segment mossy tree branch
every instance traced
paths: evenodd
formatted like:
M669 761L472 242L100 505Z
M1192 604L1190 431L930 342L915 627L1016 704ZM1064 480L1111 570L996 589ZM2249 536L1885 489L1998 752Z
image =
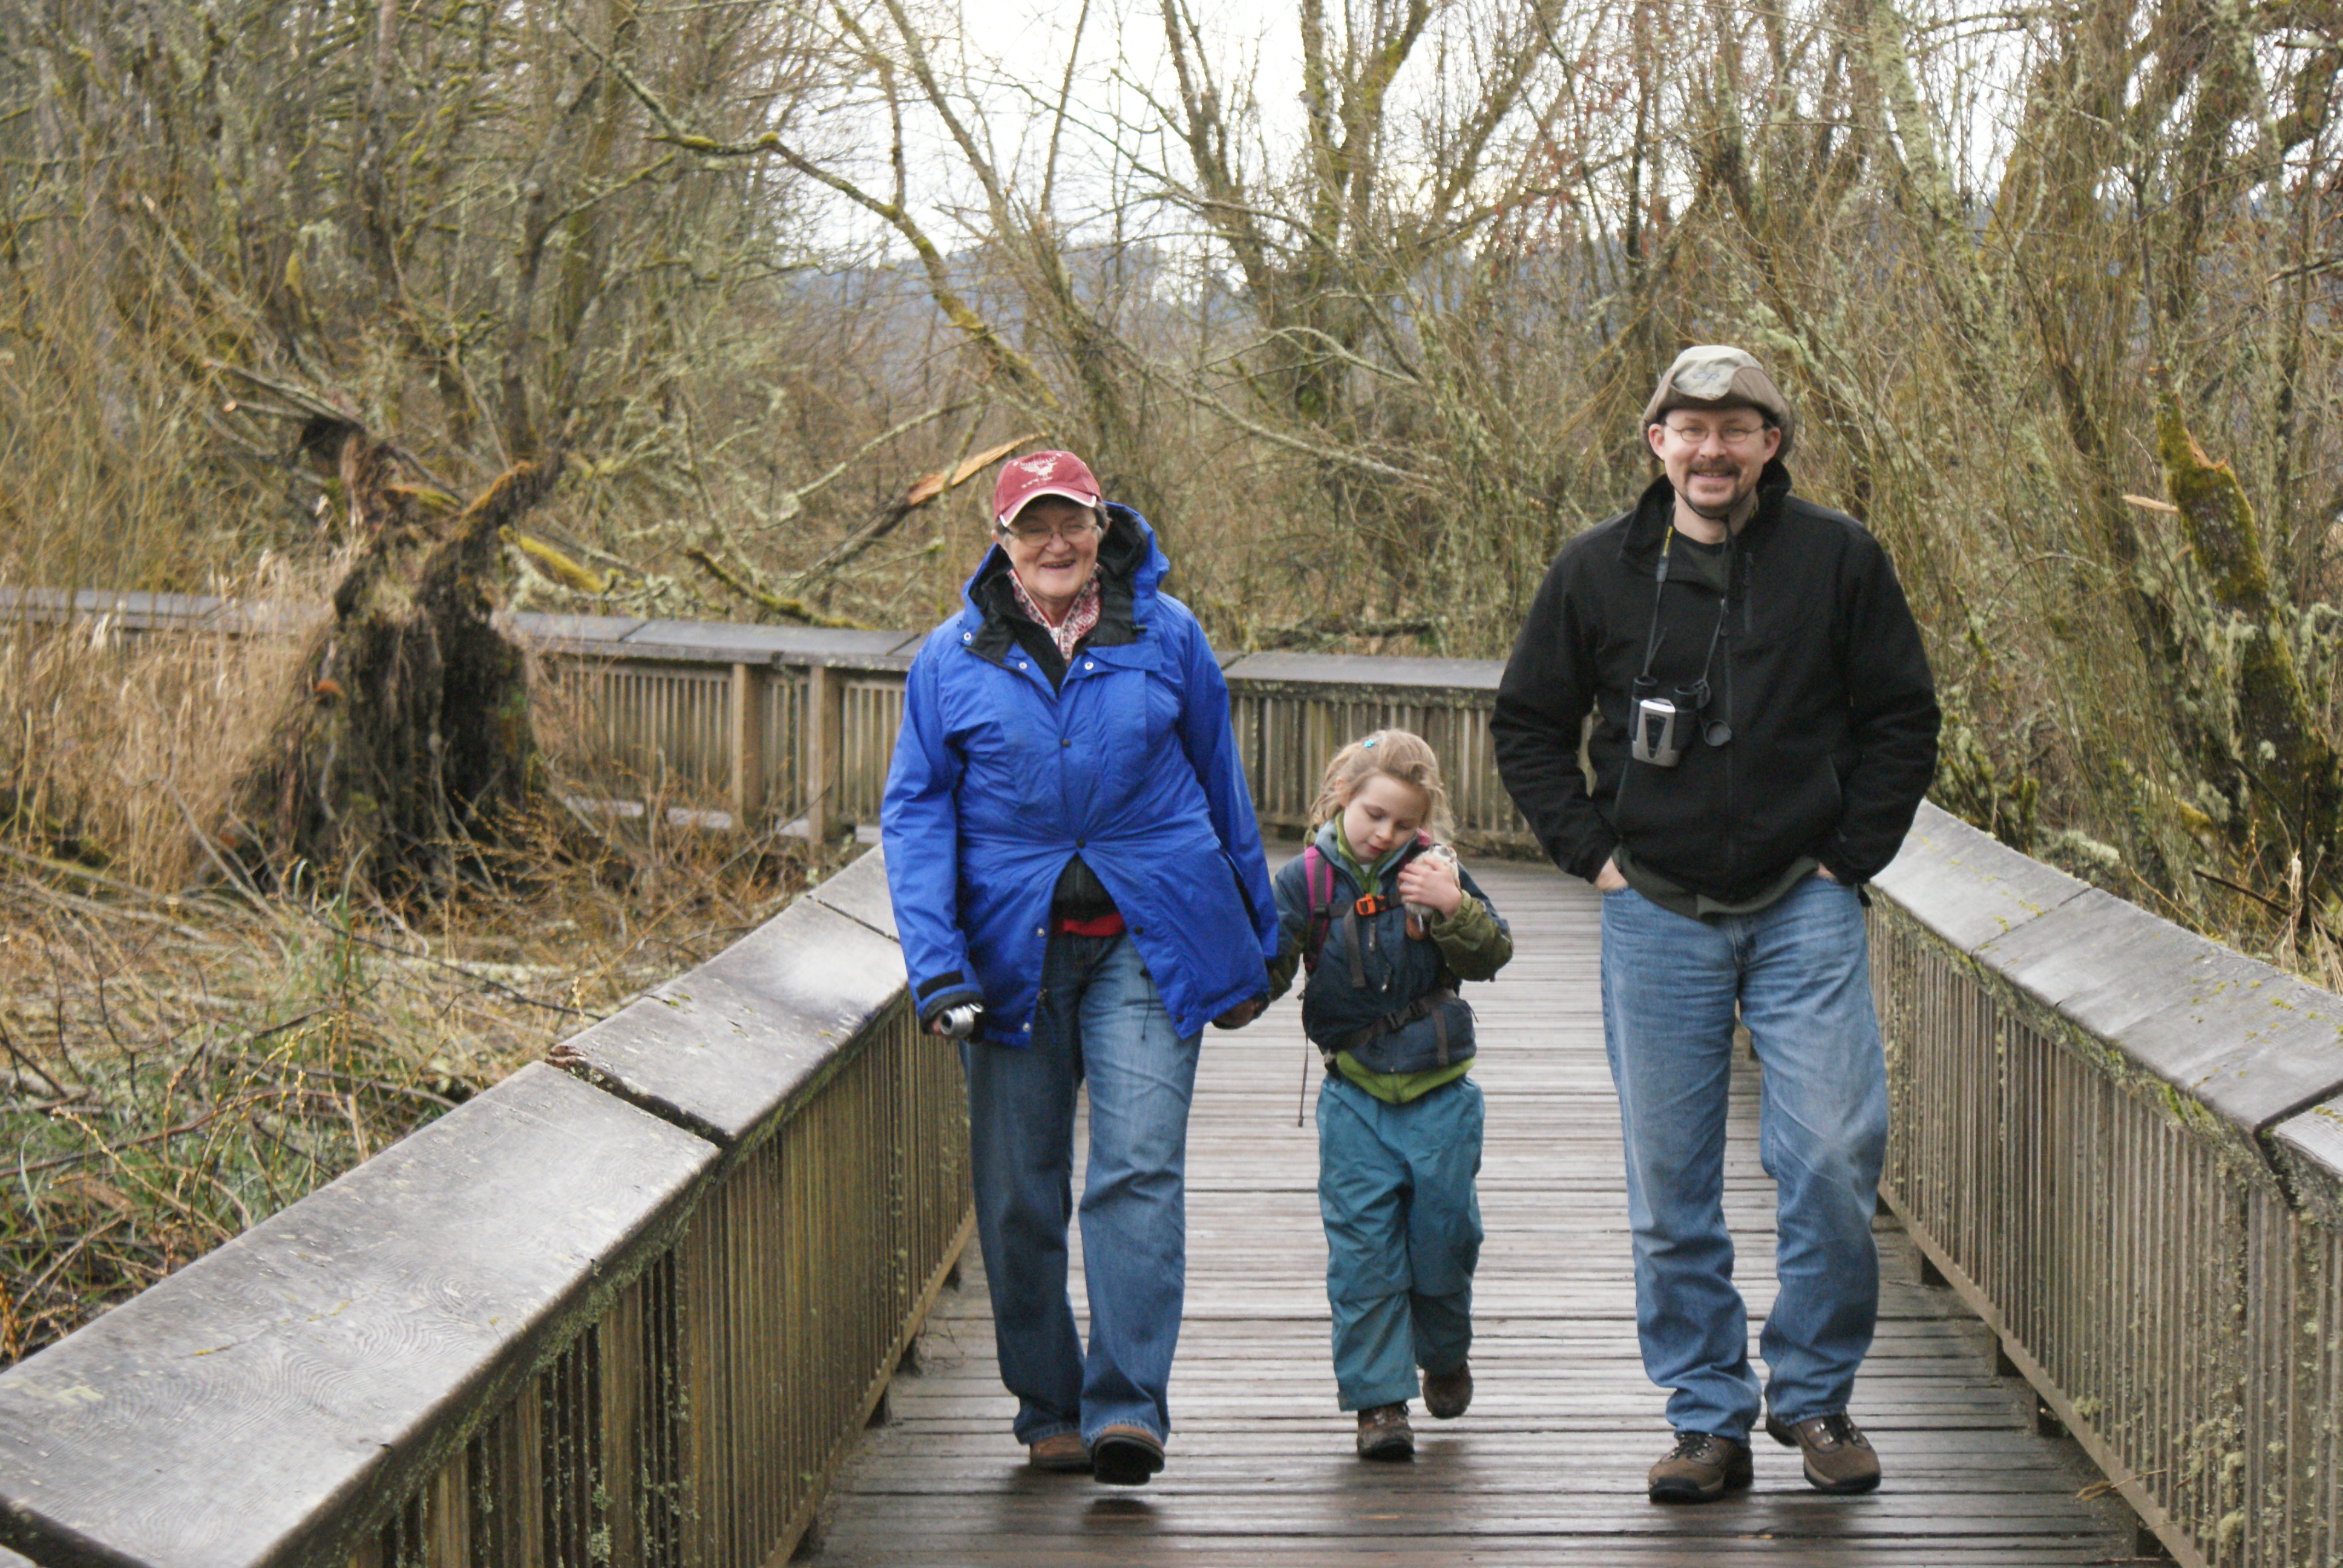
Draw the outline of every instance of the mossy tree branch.
M2276 593L2255 512L2229 463L2208 458L2186 426L2176 396L2167 388L2159 398L2157 451L2185 539L2215 616L2216 669L2226 665L2234 719L2227 736L2230 798L2247 805L2228 825L2242 848L2284 852L2271 869L2283 875L2285 857L2293 856L2331 885L2339 879L2338 832L2343 832L2343 760L2306 690L2295 653L2295 607Z

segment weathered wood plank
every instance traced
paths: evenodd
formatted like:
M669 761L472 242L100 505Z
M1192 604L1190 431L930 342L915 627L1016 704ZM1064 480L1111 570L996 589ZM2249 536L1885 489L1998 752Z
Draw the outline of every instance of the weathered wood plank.
M865 925L892 940L900 940L886 876L882 849L871 848L846 868L820 883L807 895L819 902Z
M2088 884L1998 843L1996 839L1926 801L1898 854L1875 883L1929 930L1966 952L2078 897Z
M2270 1137L2292 1187L2306 1209L2333 1229L2343 1230L2343 1097L2338 1097L2299 1113L2272 1128Z
M1187 1560L1216 1565L1264 1560L1244 1555L1244 1546L1222 1537L1116 1532L1103 1505L1094 1543L1071 1544L1001 1533L937 1549L925 1533L891 1539L840 1541L835 1560L847 1561L847 1552L869 1547L868 1561L921 1563L921 1568L976 1568L982 1563L1047 1568L1101 1563L1142 1566ZM1418 1568L1463 1563L1505 1568L1554 1568L1561 1548L1553 1537L1474 1538L1468 1546L1441 1535L1405 1535L1395 1531L1371 1542L1293 1539L1257 1543L1282 1568ZM1775 1568L1876 1568L1904 1543L1796 1542L1795 1557L1770 1532L1753 1531L1740 1538L1700 1541L1695 1549L1674 1538L1607 1541L1597 1554L1580 1559L1614 1568L1686 1568L1689 1563L1748 1562ZM1903 1553L1908 1561L1949 1568L2038 1568L2122 1563L2101 1538L2070 1543L1984 1540L1956 1544L1920 1537Z
M1706 1509L1654 1509L1643 1496L1644 1471L1667 1442L1660 1392L1644 1379L1636 1343L1615 1105L1604 1063L1594 958L1599 913L1591 893L1544 869L1493 865L1475 871L1513 924L1519 956L1497 983L1469 989L1484 1032L1480 1080L1489 1106L1481 1192L1488 1238L1476 1286L1475 1405L1457 1422L1419 1422L1419 1459L1410 1466L1368 1466L1352 1457L1352 1418L1336 1411L1328 1351L1314 1131L1294 1125L1305 1058L1292 1000L1242 1034L1207 1037L1191 1131L1188 1308L1172 1394L1175 1426L1167 1472L1135 1493L1028 1471L1008 1429L1014 1404L997 1383L981 1267L972 1251L920 1342L920 1375L898 1377L888 1396L891 1424L869 1433L825 1511L821 1568L900 1563L1039 1564L1276 1562L1282 1564L1599 1564L1604 1568L1729 1562L2043 1568L2128 1557L2133 1525L2121 1505L2075 1498L2096 1477L2073 1448L2036 1436L2025 1385L1994 1376L1993 1341L1947 1291L1922 1286L1909 1243L1884 1221L1885 1320L1856 1401L1888 1468L1886 1487L1868 1499L1825 1499L1804 1485L1794 1453L1760 1440L1755 1493ZM1771 1300L1772 1189L1755 1156L1755 1074L1736 1080L1726 1200L1755 1322Z
M647 623L639 618L541 612L520 612L510 617L514 631L533 648L617 656L618 644Z
M1503 670L1503 660L1279 652L1246 653L1226 664L1224 673L1232 682L1306 686L1334 685L1356 690L1421 689L1452 693L1461 691L1495 692Z
M2095 889L1982 946L1977 951L2021 990L2093 1035L2117 1044L2131 1062L2201 1101L2249 1136L2343 1090L2343 1011L2335 997Z
M753 1142L835 1062L835 1044L854 1034L902 991L905 972L899 945L867 924L814 900L806 899L686 976L671 980L566 1042L565 1052L612 1092L731 1149Z
M616 653L624 658L650 658L723 664L748 658L779 663L842 663L857 668L900 668L907 661L892 658L905 638L900 631L789 627L717 622L657 619L645 622L626 635Z

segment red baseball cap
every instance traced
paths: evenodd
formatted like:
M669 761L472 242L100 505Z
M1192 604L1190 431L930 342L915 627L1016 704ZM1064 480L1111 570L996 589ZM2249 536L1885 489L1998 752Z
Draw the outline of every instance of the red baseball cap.
M1012 459L1003 466L996 480L992 503L997 527L1006 528L1030 501L1043 496L1057 496L1088 507L1098 508L1103 500L1100 487L1089 467L1074 454L1060 450L1045 450Z

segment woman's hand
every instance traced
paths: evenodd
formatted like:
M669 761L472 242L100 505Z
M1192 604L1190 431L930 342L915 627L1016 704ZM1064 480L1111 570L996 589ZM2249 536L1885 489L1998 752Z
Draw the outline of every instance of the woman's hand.
M1215 1029L1234 1030L1242 1027L1257 1018L1265 1010L1267 1004L1266 998L1257 996L1237 1004L1212 1020Z
M1443 917L1453 916L1461 903L1463 895L1453 862L1425 856L1409 861L1397 874L1397 890L1403 902L1429 907Z
M1607 858L1594 881L1594 887L1598 891L1606 893L1624 890L1628 885L1626 879L1617 868L1614 858Z
M966 1040L972 1036L982 1010L975 1003L967 1003L941 1010L930 1021L926 1028L931 1035L957 1040Z

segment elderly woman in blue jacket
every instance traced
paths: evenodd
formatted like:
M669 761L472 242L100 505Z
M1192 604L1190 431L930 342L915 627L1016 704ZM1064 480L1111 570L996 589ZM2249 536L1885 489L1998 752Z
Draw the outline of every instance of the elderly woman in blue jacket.
M1021 1402L1013 1429L1035 1465L1136 1485L1161 1469L1169 1421L1166 1391L1184 1299L1184 1139L1202 1025L1240 1026L1261 1010L1278 940L1277 913L1218 664L1193 614L1158 588L1170 565L1139 513L1104 501L1087 465L1071 453L1039 452L1006 464L994 490L995 542L964 588L964 608L927 637L908 674L903 719L881 807L885 865L921 1024L963 1040L977 1223L993 1307L1001 1376ZM1066 1285L1075 1093L1089 1084L1090 1149L1080 1209L1090 1317L1088 1352L1078 1339Z

